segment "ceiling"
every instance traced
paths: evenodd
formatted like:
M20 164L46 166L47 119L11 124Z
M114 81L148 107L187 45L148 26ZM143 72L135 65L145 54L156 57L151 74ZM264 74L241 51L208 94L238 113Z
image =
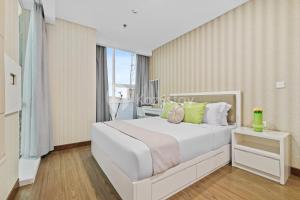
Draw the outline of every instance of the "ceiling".
M131 51L141 54L148 55L152 55L152 50L205 23L248 1L246 0L157 0L56 0L55 7L56 17L60 18L97 29L97 43L103 45ZM127 24L127 28L123 28L123 24ZM137 14L132 13L132 10L136 10Z

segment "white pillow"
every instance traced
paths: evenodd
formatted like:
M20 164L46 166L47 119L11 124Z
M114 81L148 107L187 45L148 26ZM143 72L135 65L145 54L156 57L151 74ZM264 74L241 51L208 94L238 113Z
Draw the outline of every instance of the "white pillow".
M207 104L206 109L204 116L203 122L208 124L217 125L227 126L228 124L227 120L228 112L231 108L231 105L224 102L220 102L218 103L211 103Z

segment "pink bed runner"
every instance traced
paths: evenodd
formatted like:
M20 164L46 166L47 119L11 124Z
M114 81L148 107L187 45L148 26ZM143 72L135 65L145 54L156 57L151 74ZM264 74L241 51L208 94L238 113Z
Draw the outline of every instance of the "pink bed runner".
M115 121L104 122L106 125L119 131L144 143L150 150L152 158L153 171L153 175L161 173L172 167L177 165L180 161L180 156L179 145L177 141L174 137L164 134L149 130L133 125L124 121L115 120Z

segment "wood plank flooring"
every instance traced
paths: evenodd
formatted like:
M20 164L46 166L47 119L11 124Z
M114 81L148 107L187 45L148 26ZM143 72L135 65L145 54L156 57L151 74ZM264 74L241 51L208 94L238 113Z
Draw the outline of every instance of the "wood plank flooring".
M120 198L96 162L91 155L90 146L76 148L54 152L42 159L40 167L35 184L20 188L15 199L26 200L67 200L71 199L86 200L116 200ZM286 186L282 186L278 184L268 180L230 166L226 166L215 172L209 176L199 181L181 192L170 198L172 200L266 200L300 200L300 178L295 176L291 176Z

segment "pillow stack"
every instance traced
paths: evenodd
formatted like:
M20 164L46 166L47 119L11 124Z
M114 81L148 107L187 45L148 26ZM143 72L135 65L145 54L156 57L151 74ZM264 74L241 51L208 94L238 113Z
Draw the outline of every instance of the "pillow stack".
M183 106L175 102L170 101L165 103L163 109L161 116L163 118L168 119L169 122L176 124L182 122L197 124L205 123L213 125L227 126L228 124L227 119L228 113L231 108L231 105L224 102L214 103L208 103L184 102Z

